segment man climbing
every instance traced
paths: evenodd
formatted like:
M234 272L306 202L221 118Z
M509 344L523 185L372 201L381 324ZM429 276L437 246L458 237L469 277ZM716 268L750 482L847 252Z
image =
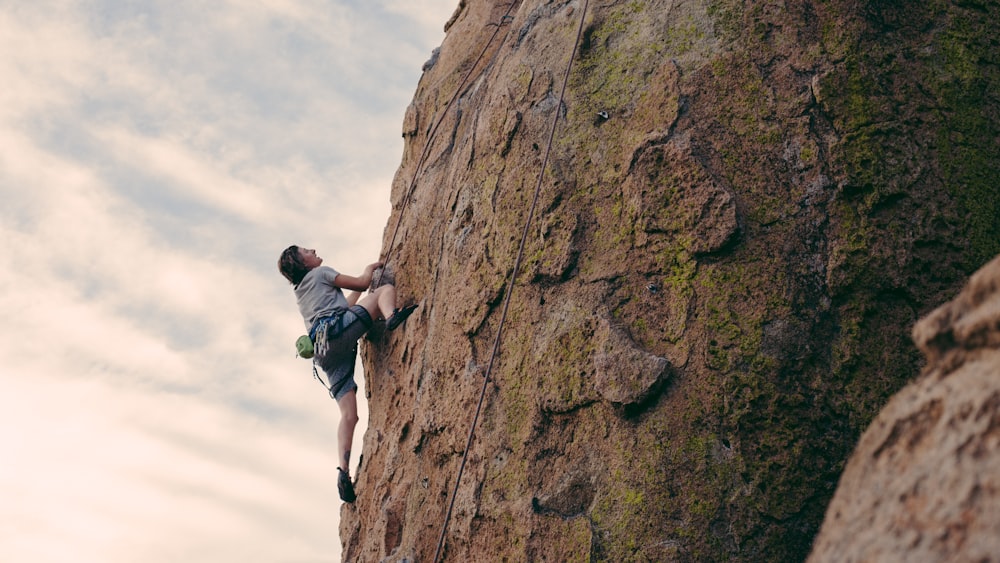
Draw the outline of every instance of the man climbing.
M348 276L322 264L323 260L312 250L292 245L283 251L278 262L279 271L293 286L299 309L315 348L314 362L327 374L330 394L337 402L341 416L338 432L339 465L338 470L338 490L342 501L352 503L356 498L349 472L350 449L358 416L354 372L358 340L372 327L374 319L381 317L386 319L386 328L391 331L401 325L416 308L416 304L396 309L396 291L393 285L382 285L361 298L361 293L371 286L374 271L383 265L380 261L368 265L360 276ZM353 290L348 296L344 296L343 289Z

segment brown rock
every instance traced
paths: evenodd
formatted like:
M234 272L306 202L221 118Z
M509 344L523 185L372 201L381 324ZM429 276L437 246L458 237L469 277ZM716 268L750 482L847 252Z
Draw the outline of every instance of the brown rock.
M402 299L421 306L399 331L374 335L362 349L370 414L355 504L341 508L345 561L431 561L453 492L456 504L445 533L444 561L801 561L808 555L849 452L888 399L914 376L922 360L909 338L914 320L947 300L986 259L1000 252L1000 114L996 2L903 2L672 0L579 2L463 0L448 24L446 39L427 65L404 121L404 152L392 188L384 254ZM943 395L926 409L913 412L878 459L895 464L904 448L921 449L952 412ZM479 397L483 408L467 448ZM547 164L542 167L553 123L556 127ZM564 98L559 95L575 47ZM969 425L982 404L970 403Z
M632 340L606 321L601 323L598 331L594 336L596 343L596 352L594 356L595 372L595 383L598 393L607 400L617 405L630 406L644 402L661 382L667 372L669 365L668 361L638 348Z
M633 158L633 168L623 187L624 195L630 203L635 224L642 229L636 240L637 245L645 245L649 238L660 236L690 236L691 240L688 247L691 252L701 254L719 251L737 232L736 202L731 194L716 183L691 154L689 139L682 137L663 142L653 141L642 146Z
M914 328L914 339L929 361L920 379L897 393L862 437L844 472L809 561L995 561L1000 554L1000 257L975 274L961 294L920 321Z

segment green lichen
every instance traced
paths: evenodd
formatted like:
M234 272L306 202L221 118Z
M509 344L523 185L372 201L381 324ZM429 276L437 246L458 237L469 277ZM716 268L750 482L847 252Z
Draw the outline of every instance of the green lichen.
M766 225L774 223L794 213L794 201L787 192L765 189L770 183L759 177L747 177L747 164L763 157L760 151L780 146L785 134L779 121L774 116L774 94L765 77L749 57L749 53L735 52L717 57L711 65L713 73L713 86L719 99L713 111L718 122L733 135L740 139L740 143L720 147L721 155L725 166L722 171L728 184L732 186L745 186L753 190L750 197L745 199L747 217L754 222Z
M676 23L669 31L664 46L665 51L670 53L674 56L683 56L691 51L706 38L705 30L695 21L688 17L685 21Z
M530 438L532 431L533 415L536 411L535 391L532 380L520 376L523 364L528 359L533 357L530 337L527 333L510 331L505 333L504 345L505 354L501 358L511 358L495 368L497 372L492 376L497 383L500 396L498 411L495 415L496 423L506 437L510 448L516 452L521 451ZM509 310L507 322L514 326L522 316L522 308L512 304Z
M545 352L538 373L542 379L540 395L542 399L552 401L548 408L556 410L567 410L585 402L591 397L593 360L596 349L591 312L578 310L573 313L564 322L569 329L558 335L553 346Z
M990 92L999 91L995 71L981 69L997 57L976 42L977 24L956 19L919 29L945 29L922 49L905 51L911 58L930 50L941 64L926 65L919 78L890 81L902 72L892 38L859 36L857 16L821 17L818 27L825 53L821 107L802 107L819 131L798 152L802 164L833 178L827 194L803 206L797 172L755 168L754 163L780 161L780 146L804 134L781 120L782 95L768 73L776 48L761 45L774 30L766 9L735 2L711 2L716 33L741 47L720 54L710 65L690 72L680 90L700 93L689 98L686 117L705 167L740 200L741 240L709 257L693 255L694 242L669 208L668 172L661 173L665 197L648 205L633 203L622 185L638 142L649 132L622 118L651 95L644 82L671 51L685 52L703 38L697 26L677 25L659 46L638 45L637 21L625 7L608 6L595 22L572 74L567 119L559 124L556 147L563 174L574 188L565 199L580 218L580 272L586 283L610 287L609 307L639 346L659 355L680 342L690 346L690 357L672 373L666 391L633 413L595 400L571 415L579 439L611 444L599 459L609 470L597 476L595 499L570 543L599 561L686 560L800 560L805 556L840 469L860 431L917 365L904 334L916 307L929 306L926 287L890 287L908 254L912 219L891 206L911 196L913 183L940 181L946 196L927 203L926 209L958 202L961 233L968 233L972 258L998 250L996 115ZM573 311L559 321L568 325L539 361L534 329L505 338L497 395L487 427L509 439L510 460L529 457L529 445L546 431L534 416L559 418L550 412L538 415L538 401L549 397L554 405L580 405L592 391L593 324L579 320L594 311ZM510 462L490 475L481 495L510 499L538 493L527 484L537 465ZM488 197L515 218L528 199L522 186L509 185L495 195L497 183L486 172ZM545 267L547 244L542 237L531 238L526 264ZM509 322L516 326L538 322L528 302L515 302ZM494 518L518 533L531 534L507 512ZM921 138L922 124L899 122L903 109L913 119L932 121L931 133ZM498 219L497 233L521 230L508 216ZM511 560L523 559L530 537L506 553ZM493 251L498 263L517 246L503 241ZM711 96L720 113L707 113L697 97ZM607 109L616 119L595 123L594 108ZM785 340L773 340L775 323L789 324ZM912 99L934 109L923 114L903 105ZM918 81L934 98L921 99L908 81ZM544 295L560 296L561 287L545 280ZM920 157L921 175L913 174L912 153ZM655 296L645 289L647 279L661 286ZM809 272L802 262L814 260L821 272ZM486 167L498 177L503 163ZM891 303L892 292L907 293Z
M570 76L566 124L560 127L557 143L564 154L596 159L593 179L599 182L616 183L625 172L632 151L650 131L657 129L653 123L629 123L629 118L637 108L643 107L652 96L664 96L660 90L650 91L650 78L675 55L667 43L646 40L648 34L664 33L662 29L651 30L647 3L639 3L634 7L630 4L611 6L588 27ZM665 32L684 42L693 41L698 32L684 29ZM610 118L603 122L597 121L597 111L604 111ZM599 134L595 135L595 127L600 127Z
M988 24L972 14L954 18L951 28L938 35L936 45L940 52L939 65L928 66L930 77L936 79L930 83L945 108L941 115L943 122L935 141L947 189L959 202L965 215L970 250L967 262L970 269L976 268L1000 252L1000 182L1000 145L996 141L1000 124L995 105L990 96L1000 89L1000 60L985 28Z
M743 2L724 1L712 1L708 3L707 12L715 23L715 33L729 41L733 41L740 38L743 29L742 24L744 6Z

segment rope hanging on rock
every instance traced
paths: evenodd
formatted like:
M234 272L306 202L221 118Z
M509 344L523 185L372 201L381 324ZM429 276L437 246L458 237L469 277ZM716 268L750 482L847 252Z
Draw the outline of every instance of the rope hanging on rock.
M532 202L525 223L518 251L508 285L490 359L484 377L481 393L470 429L466 447L462 457L448 509L442 527L433 561L437 563L440 559L444 545L447 528L452 514L458 490L474 437L492 371L499 349L503 329L517 276L519 272L530 228L537 206L560 112L572 66L581 37L585 20L589 5L589 0L585 0L576 36L566 68L558 102L554 112L552 124Z
M502 28L504 23L509 22L511 18L510 13L519 2L513 0L508 7L490 38L463 78L456 90L442 111L441 115L431 129L420 156L415 166L414 173L407 188L386 254L378 280L373 284L377 287L393 252L396 238L406 209L415 187L421 168L429 154L431 145L438 129L453 104L462 92L468 81Z

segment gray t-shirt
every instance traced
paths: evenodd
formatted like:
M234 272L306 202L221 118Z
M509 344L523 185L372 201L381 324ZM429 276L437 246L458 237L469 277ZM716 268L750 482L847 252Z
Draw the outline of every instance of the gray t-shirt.
M320 266L309 271L300 283L294 289L299 309L304 319L306 330L310 330L316 320L325 317L347 310L349 306L342 290L334 284L335 279L338 274L332 267Z

